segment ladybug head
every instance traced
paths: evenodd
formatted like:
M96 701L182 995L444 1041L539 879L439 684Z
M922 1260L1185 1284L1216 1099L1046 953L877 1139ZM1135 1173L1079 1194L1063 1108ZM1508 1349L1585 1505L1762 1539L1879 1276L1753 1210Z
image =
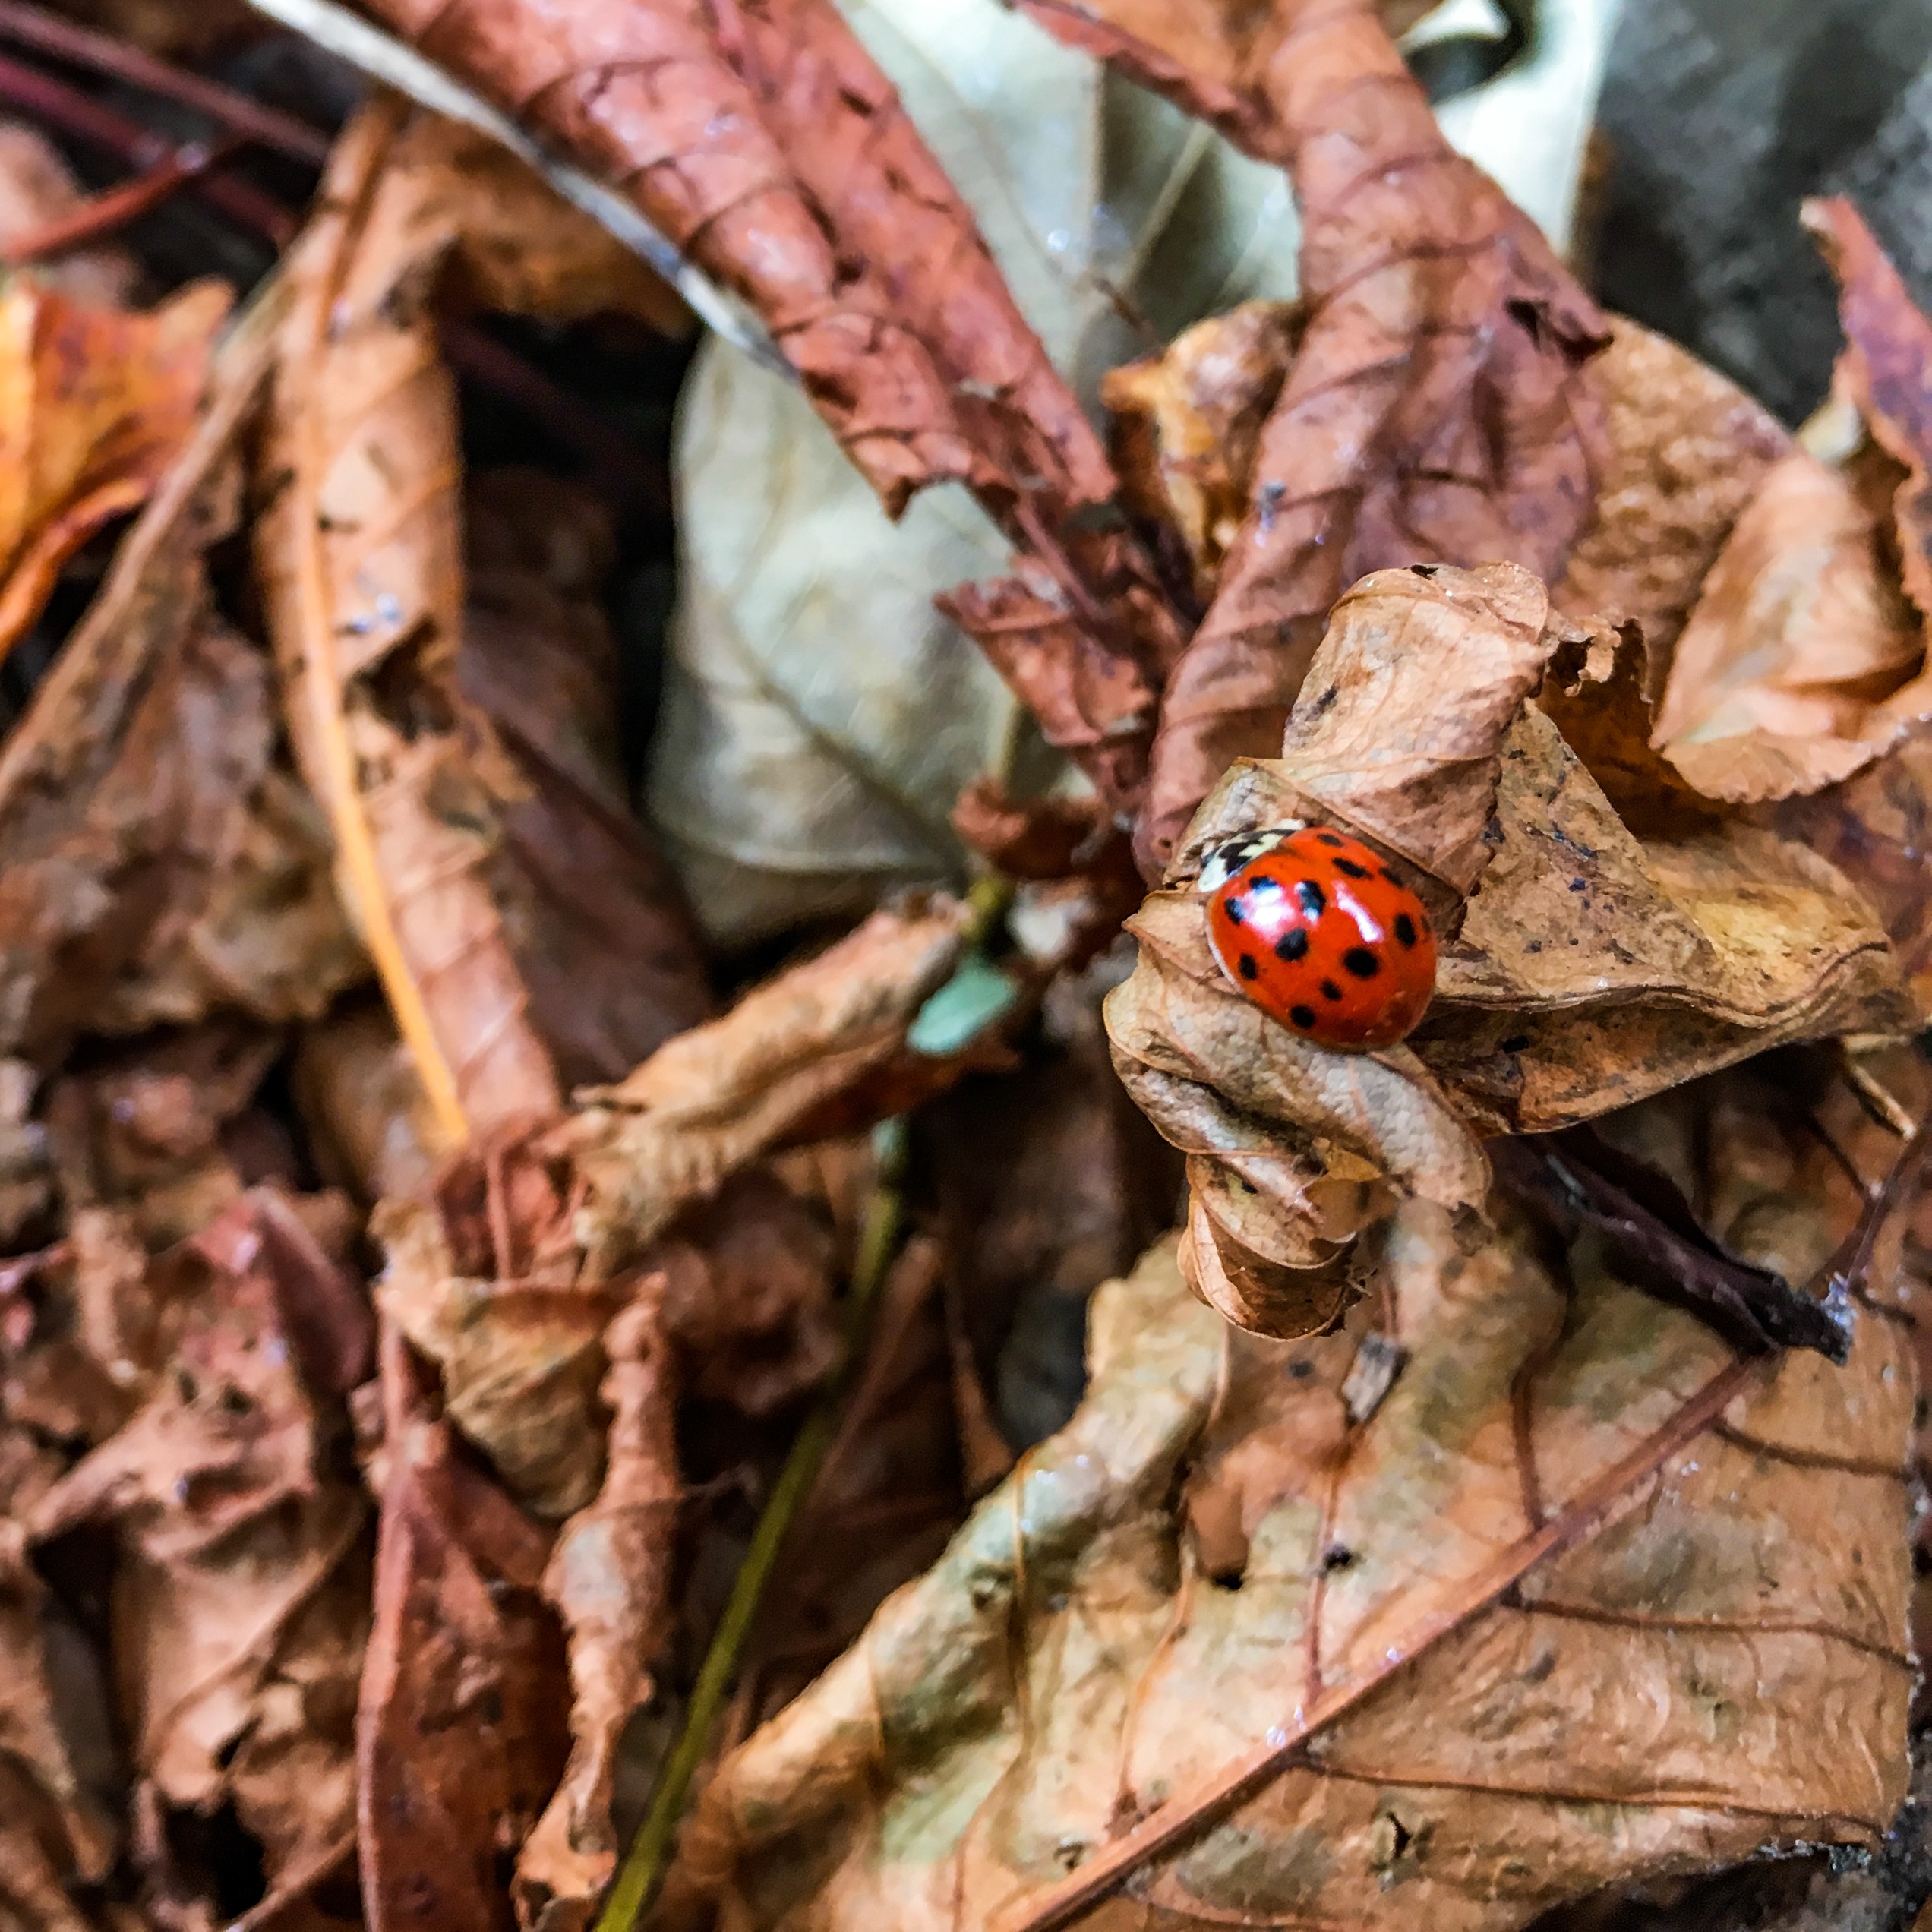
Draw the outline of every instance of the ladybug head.
M1283 825L1233 835L1210 845L1203 854L1195 889L1203 895L1211 895L1255 859L1305 829L1306 822L1293 821Z

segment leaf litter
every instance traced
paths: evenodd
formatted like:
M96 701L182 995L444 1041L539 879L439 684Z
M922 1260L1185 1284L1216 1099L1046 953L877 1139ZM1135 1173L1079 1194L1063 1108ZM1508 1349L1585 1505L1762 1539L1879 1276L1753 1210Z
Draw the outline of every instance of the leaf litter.
M87 248L0 289L21 365L1 414L20 455L0 548L11 721L0 750L1 1915L26 1927L773 1927L1434 1924L1482 1932L1774 1854L1855 1862L1909 1915L1924 1470L1923 1018L1932 1008L1923 669L1932 330L1848 202L1813 204L1848 337L1830 406L1796 437L1686 350L1597 308L1501 188L1447 146L1391 41L1416 8L1037 0L983 33L869 4L417 8L369 11L636 208L763 324L796 380L705 353L679 441L687 595L719 596L712 524L807 450L834 551L784 565L827 597L771 713L715 684L650 709L669 492L615 493L581 400L606 352L675 387L689 320L652 268L485 134L387 93L352 112L301 225L250 175L210 198L296 238L240 307L219 279L159 296L34 137L0 144L0 229L81 222ZM1435 1003L1401 1045L1343 1056L1270 1021L1215 965L1195 884L1220 840L1296 820L1347 832L1423 899L1444 940ZM106 40L74 57L220 123L227 96ZM1017 76L1029 63L1088 144L1065 175ZM733 593L747 663L778 666L787 619ZM851 693L897 715L869 776ZM974 499L971 544L935 538L944 486ZM631 807L642 768L668 860Z

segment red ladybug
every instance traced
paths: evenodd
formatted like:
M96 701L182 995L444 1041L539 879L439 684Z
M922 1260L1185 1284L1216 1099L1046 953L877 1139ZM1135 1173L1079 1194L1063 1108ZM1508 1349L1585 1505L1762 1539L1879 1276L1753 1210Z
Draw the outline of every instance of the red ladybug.
M1421 901L1376 854L1358 841L1324 827L1296 827L1230 840L1208 854L1198 884L1207 896L1209 938L1219 963L1237 990L1281 1024L1322 1045L1353 1051L1391 1046L1418 1024L1433 994L1437 955L1435 934Z

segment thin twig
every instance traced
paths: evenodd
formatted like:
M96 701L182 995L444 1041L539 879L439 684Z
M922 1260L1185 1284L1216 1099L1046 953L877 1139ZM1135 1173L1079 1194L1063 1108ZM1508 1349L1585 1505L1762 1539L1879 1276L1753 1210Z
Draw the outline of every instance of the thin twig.
M213 149L200 144L185 144L133 180L85 199L71 210L0 248L0 263L13 268L68 252L98 241L156 208L188 185L231 158L241 144L230 140Z
M1844 1042L1839 1042L1839 1056L1843 1075L1863 1108L1875 1123L1905 1140L1911 1140L1918 1125L1908 1108L1864 1065Z
M424 106L487 133L538 172L562 197L584 211L652 266L709 326L768 366L793 374L759 323L682 254L627 198L578 168L551 155L514 121L468 89L412 48L331 0L249 0L255 9Z
M137 46L59 17L22 0L0 0L0 38L176 102L210 118L229 132L318 169L325 163L330 145L328 136L293 115L272 109L232 89L181 68Z
M878 1175L867 1208L844 1311L847 1353L842 1372L802 1427L772 1490L693 1690L682 1728L651 1804L597 1924L597 1932L630 1932L656 1889L668 1856L691 1782L701 1763L789 1530L813 1487L824 1456L837 1434L842 1410L863 1362L869 1327L899 1240L904 1208L901 1191L906 1148L905 1122L895 1118L874 1130Z
M23 113L73 138L101 147L130 168L144 172L164 163L175 152L174 144L67 84L27 64L0 55L0 106ZM292 238L298 223L285 205L248 184L219 174L205 173L189 184L193 192L238 225L256 234L279 251Z

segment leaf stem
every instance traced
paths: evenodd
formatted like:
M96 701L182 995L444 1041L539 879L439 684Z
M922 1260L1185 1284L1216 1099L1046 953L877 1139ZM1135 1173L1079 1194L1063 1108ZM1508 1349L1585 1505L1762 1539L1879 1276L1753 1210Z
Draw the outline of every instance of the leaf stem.
M895 1116L873 1131L878 1174L867 1208L844 1309L846 1353L842 1370L803 1425L770 1495L695 1683L680 1735L661 1775L652 1804L597 1922L596 1932L632 1932L661 1879L692 1782L703 1760L712 1728L728 1692L788 1532L814 1485L862 1362L865 1343L892 1261L898 1252L904 1217L903 1182L907 1154L907 1124Z

